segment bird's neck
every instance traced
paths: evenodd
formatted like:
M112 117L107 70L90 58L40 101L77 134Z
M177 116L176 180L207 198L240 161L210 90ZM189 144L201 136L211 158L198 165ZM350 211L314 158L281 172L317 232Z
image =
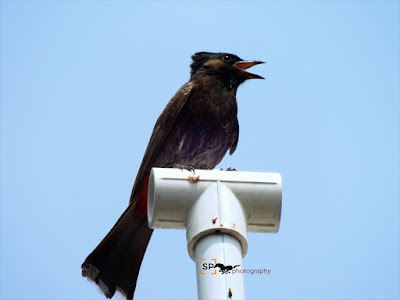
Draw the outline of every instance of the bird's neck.
M206 86L210 88L224 89L230 93L235 97L236 95L237 89L240 83L238 82L237 82L236 78L229 76L222 76L219 74L207 74L205 75L200 76L193 78L191 78L191 82L193 80L197 81L200 85L202 85Z

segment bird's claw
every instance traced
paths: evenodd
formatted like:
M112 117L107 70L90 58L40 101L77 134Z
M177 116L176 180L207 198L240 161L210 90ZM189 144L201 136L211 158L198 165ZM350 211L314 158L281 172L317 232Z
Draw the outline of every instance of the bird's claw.
M178 168L182 170L186 170L190 172L194 175L195 175L195 168L193 164L189 164L185 165L181 164L174 164L173 168Z

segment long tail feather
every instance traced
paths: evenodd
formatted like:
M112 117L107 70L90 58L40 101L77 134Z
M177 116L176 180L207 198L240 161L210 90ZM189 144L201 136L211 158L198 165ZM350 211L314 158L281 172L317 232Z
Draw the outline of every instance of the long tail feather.
M117 289L130 300L133 299L133 296L141 263L153 230L148 228L146 217L138 215L135 211L136 203L131 203L104 239L86 259L82 266L82 275L97 283L107 298L111 298Z

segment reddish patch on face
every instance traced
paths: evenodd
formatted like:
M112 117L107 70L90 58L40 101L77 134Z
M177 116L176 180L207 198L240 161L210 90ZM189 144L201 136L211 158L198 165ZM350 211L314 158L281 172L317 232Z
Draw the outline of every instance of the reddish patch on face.
M147 216L147 196L148 188L149 174L145 179L140 193L137 200L137 206L135 211L136 215L142 218L146 218Z

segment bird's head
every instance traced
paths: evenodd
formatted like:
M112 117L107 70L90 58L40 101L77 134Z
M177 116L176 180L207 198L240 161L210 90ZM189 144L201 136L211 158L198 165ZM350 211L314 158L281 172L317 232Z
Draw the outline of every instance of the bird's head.
M204 75L214 75L218 77L231 88L235 89L247 79L264 79L264 78L256 74L251 73L245 70L255 65L265 63L261 61L245 61L233 54L225 53L198 52L192 56L191 73L191 80Z

